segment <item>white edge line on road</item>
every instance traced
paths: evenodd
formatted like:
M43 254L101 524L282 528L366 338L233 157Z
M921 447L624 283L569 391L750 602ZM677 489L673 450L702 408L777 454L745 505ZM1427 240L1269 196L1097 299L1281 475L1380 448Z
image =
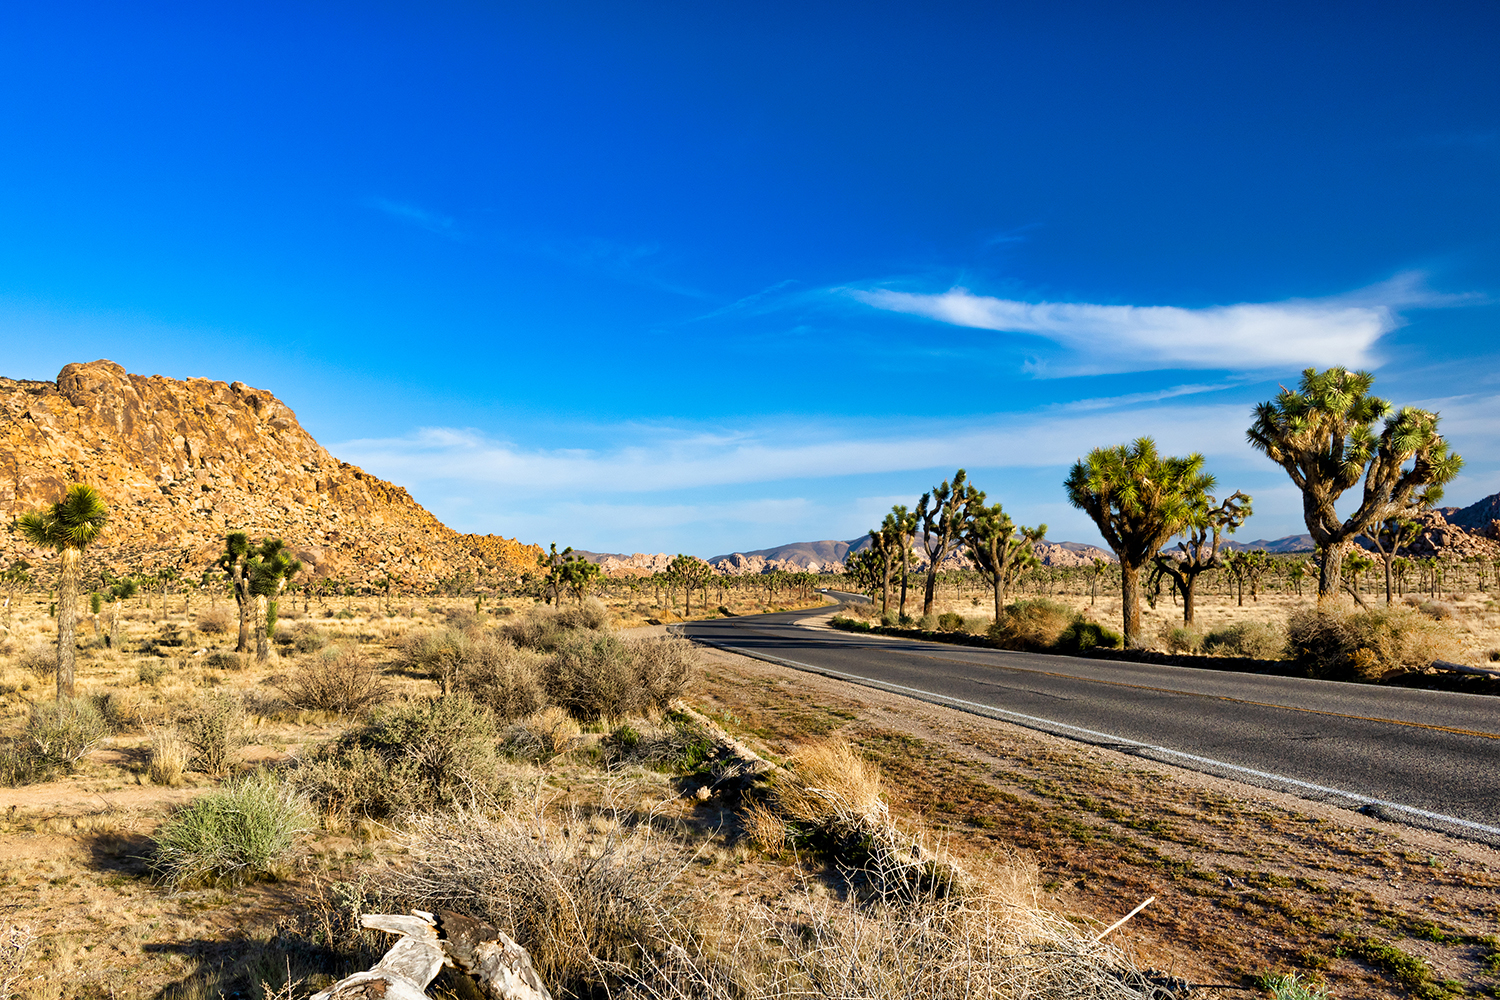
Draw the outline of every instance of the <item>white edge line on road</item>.
M1500 837L1500 828L1444 814L1267 772L1068 724L879 680L812 665L734 646L713 640L699 639L697 641L759 659L822 675L910 695L925 701L979 711L975 714L993 714L1031 724L1028 728L1068 730L1104 740L1288 785L1305 790L1336 796L1365 805L1379 806L1426 819Z

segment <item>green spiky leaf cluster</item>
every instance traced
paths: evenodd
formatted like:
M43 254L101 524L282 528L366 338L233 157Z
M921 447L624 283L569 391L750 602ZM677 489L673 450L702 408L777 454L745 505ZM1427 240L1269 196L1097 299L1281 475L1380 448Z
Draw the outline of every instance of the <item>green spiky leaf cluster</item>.
M18 518L17 525L23 537L34 545L59 551L68 549L81 550L99 538L107 526L110 512L95 487L78 482L70 486L64 498L49 508L29 512Z

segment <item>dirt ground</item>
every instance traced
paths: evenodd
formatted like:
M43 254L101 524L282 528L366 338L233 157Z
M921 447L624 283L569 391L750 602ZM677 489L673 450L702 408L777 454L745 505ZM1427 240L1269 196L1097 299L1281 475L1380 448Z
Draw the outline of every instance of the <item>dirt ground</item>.
M1256 995L1254 976L1292 970L1330 985L1335 997L1500 996L1500 856L1494 850L940 708L716 651L705 651L703 677L688 702L774 760L809 741L841 736L880 765L891 804L901 821L976 866L1035 868L1040 901L1086 927L1103 928L1152 895L1156 901L1110 938L1144 966L1200 984L1195 997ZM221 669L192 654L199 648L222 647L234 637L189 631L182 647L163 647L166 656L89 647L80 653L79 682L84 693L112 693L131 720L73 775L58 781L0 790L0 983L29 933L19 994L37 997L233 997L225 969L260 969L269 976L319 935L317 920L331 921L340 887L401 858L398 841L379 829L315 833L284 880L235 891L208 888L169 893L146 877L150 835L173 809L217 783L191 772L182 787L153 786L145 776L150 730L205 692L237 691L252 710L244 763L282 760L345 730L348 721L276 706L276 667ZM701 845L691 874L707 891L767 907L780 906L795 872L734 840L734 820L717 801L697 801L660 776L637 774L628 788L581 761L562 761L544 771L518 764L515 780L554 797L624 795L676 823ZM396 668L394 650L408 631L436 626L472 600L422 601L393 611L341 601L282 616L289 629L308 621L338 641L361 644L384 663L398 697L436 693L434 683ZM0 729L15 731L31 703L51 696L50 683L20 665L25 648L48 638L51 622L42 611L21 621L0 645ZM181 616L136 603L125 620L132 648L153 635L180 634Z

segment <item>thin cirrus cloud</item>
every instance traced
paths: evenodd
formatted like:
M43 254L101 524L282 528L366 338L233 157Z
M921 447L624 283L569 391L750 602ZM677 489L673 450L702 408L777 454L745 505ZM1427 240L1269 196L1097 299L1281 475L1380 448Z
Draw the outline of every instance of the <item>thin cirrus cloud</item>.
M1422 289L1420 275L1403 275L1392 281L1351 295L1322 299L1240 304L1199 308L1023 301L978 295L960 286L934 295L882 289L843 289L852 298L880 310L920 316L958 326L1040 336L1074 353L1074 358L1056 366L1057 374L1099 373L1181 368L1244 370L1312 365L1364 367L1376 364L1375 347L1380 338L1400 326L1399 305L1455 305L1462 297L1434 295Z

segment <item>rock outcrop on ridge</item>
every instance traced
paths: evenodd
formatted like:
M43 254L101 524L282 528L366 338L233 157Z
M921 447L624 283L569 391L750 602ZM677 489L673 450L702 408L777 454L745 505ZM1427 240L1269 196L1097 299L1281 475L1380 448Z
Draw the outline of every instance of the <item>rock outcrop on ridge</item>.
M246 531L254 538L282 537L314 576L365 586L393 577L405 588L425 589L458 579L482 584L485 577L534 566L541 549L494 536L465 536L446 527L403 489L333 457L304 430L289 407L268 391L208 379L134 375L109 360L66 365L55 382L0 379L0 494L9 526L20 512L53 504L73 481L96 486L112 510L109 531L88 551L89 564L123 575L173 568L184 578L195 578L220 554L226 532ZM12 530L0 532L0 569L18 559L43 566L47 557Z

